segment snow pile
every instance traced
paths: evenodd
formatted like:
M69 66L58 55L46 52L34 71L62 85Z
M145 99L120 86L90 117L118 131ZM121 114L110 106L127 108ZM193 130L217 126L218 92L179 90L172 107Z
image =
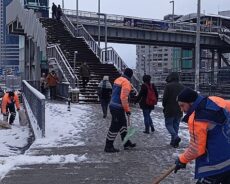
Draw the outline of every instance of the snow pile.
M81 138L79 134L81 132L87 127L87 124L83 123L81 119L87 120L88 115L86 114L88 113L87 109L89 109L89 106L87 106L76 104L71 104L71 111L67 111L68 104L53 104L48 102L47 104L46 102L46 118L45 116L46 128L45 126L46 133L45 138L43 138L37 139L33 145L33 147L56 147L56 146L60 147L71 146L84 145L84 142L80 141ZM89 121L91 120L88 117Z
M0 129L0 156L6 157L4 156L10 156L17 155L21 153L21 149L27 145L29 134L30 134L28 126L20 126L19 124L18 115L17 113L16 119L14 123L11 127L11 129Z

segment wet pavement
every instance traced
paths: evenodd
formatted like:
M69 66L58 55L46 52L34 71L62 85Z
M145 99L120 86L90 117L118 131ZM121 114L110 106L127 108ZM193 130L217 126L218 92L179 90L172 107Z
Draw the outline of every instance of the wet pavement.
M103 153L106 135L110 124L111 119L110 115L104 120L102 116L100 105L84 105L89 107L84 110L88 112L83 114L81 118L85 128L77 135L73 135L72 139L63 140L71 143L84 142L84 145L64 147L34 147L27 151L25 155L32 156L67 155L71 154L76 155L84 155L87 159L78 163L68 163L48 164L22 165L15 168L9 172L1 182L3 184L74 184L72 183L81 184L152 184L152 180L173 164L177 155L185 149L188 143L188 136L185 124L181 124L181 131L182 143L178 149L169 147L170 138L167 131L164 126L164 121L161 107L158 107L152 112L152 116L156 131L148 135L143 133L144 126L142 113L139 108L133 108L131 119L133 125L137 130L131 141L137 143L137 147L132 150L123 150L119 134L115 142L115 147L121 150L119 153ZM185 170L180 171L176 174L172 173L161 184L191 184L196 182L193 179L193 172L194 168L193 164L189 164Z

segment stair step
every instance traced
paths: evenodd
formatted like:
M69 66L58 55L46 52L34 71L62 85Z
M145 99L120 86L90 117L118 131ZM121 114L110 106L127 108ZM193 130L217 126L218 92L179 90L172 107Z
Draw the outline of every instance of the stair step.
M56 19L41 18L40 21L46 29L48 34L47 40L49 44L56 43L60 44L60 47L66 58L69 62L72 68L74 65L74 51L78 51L76 62L76 67L75 74L79 77L79 68L82 62L86 61L90 69L91 73L90 80L84 91L82 88L82 81L81 78L78 82L80 90L80 102L85 103L98 103L97 88L99 83L102 79L104 75L109 75L110 81L114 81L120 74L117 70L113 64L102 64L99 59L89 47L83 38L76 38L72 36L66 28L64 24L60 21L54 20Z

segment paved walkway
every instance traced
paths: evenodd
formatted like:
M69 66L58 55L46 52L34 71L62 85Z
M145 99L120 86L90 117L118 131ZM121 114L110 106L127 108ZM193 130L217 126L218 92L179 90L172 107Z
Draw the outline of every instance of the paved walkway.
M102 119L101 109L99 105L83 105L88 108L84 108L85 113L81 114L81 124L85 126L83 131L77 135L73 135L73 140L67 139L62 141L73 143L76 136L78 140L84 142L83 145L63 147L33 147L27 151L26 155L39 159L43 156L60 155L62 156L58 164L46 164L22 165L12 170L2 179L1 184L82 184L151 184L154 177L158 176L162 171L172 165L178 153L182 152L188 142L187 131L185 125L181 126L183 140L179 149L174 149L169 146L169 135L165 129L162 112L161 108L157 107L152 114L154 121L156 131L148 135L142 133L143 129L143 119L141 111L137 108L133 109L131 120L134 125L138 130L132 139L132 141L137 143L137 147L130 151L123 150L121 143L120 136L116 138L115 146L121 149L121 152L111 154L103 152L105 140L111 117L109 116L106 120ZM162 184L191 184L196 182L193 179L193 165L188 165L186 170L177 172L179 174L171 174ZM81 162L71 163L65 163L65 155L85 156L87 158Z

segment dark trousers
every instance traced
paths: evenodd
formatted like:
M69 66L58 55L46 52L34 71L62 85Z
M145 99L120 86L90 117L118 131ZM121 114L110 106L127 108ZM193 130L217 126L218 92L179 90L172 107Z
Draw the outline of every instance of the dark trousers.
M106 117L107 115L107 111L110 100L111 99L100 99L102 109L103 113L103 116Z
M122 110L114 109L110 109L111 115L112 115L112 119L110 127L107 135L106 142L106 147L109 148L113 147L113 144L116 137L119 131L122 140L123 140L127 133L127 122L124 110L120 109Z
M56 17L56 12L52 12L52 19L55 19Z
M50 86L50 98L51 100L56 99L56 86Z
M175 141L178 137L179 126L181 119L182 118L176 117L173 117L169 118L165 118L165 125L167 129L171 136L171 142Z
M148 132L149 132L149 129L150 127L154 128L153 122L151 116L152 115L150 115L152 110L150 109L143 109L144 122L145 126L145 131Z
M212 176L211 176L204 178L198 180L196 184L230 184L230 171L227 171L227 172Z
M84 89L89 81L89 77L82 77L83 87Z
M43 84L41 87L41 93L46 96L46 89Z
M9 113L10 113L9 124L13 124L14 121L16 116L15 104L13 103L9 103L11 104L7 104L6 110L7 112L6 116L7 116L5 119L9 119L8 118Z

